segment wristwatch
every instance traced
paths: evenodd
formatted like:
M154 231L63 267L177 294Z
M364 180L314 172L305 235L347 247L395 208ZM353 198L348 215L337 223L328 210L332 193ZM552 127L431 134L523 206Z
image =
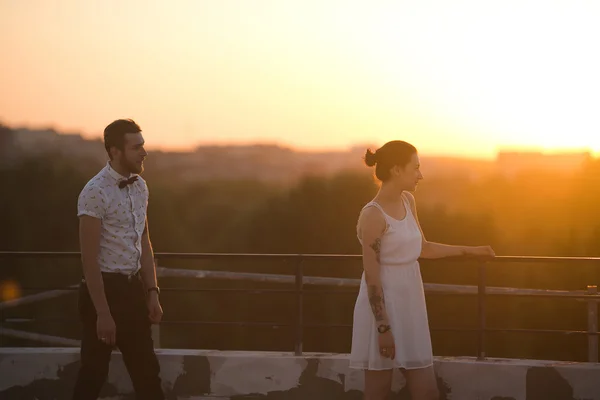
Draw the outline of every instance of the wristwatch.
M150 288L146 291L149 293L152 291L156 291L158 295L159 294L160 296L160 288L156 286Z
M382 324L377 327L377 331L381 334L382 334L390 330L391 329L390 325L386 325Z

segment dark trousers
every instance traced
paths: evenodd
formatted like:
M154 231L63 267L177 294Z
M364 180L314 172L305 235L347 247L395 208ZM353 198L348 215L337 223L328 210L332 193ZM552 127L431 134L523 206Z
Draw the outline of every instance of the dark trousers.
M151 324L149 320L145 294L141 280L137 276L130 279L125 275L103 273L106 298L116 326L116 345L121 352L135 391L137 399L152 400L164 400L159 374L160 368L154 349L151 333ZM83 332L81 346L81 365L77 378L72 399L80 400L96 400L107 378L112 348L98 339L96 331L97 315L86 284L82 282L79 291L79 311L83 326Z

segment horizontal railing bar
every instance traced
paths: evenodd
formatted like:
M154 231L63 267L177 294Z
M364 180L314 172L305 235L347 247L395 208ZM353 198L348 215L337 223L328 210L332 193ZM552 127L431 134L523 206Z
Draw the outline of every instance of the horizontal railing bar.
M260 326L277 328L282 327L292 327L296 326L293 322L287 323L262 322L240 321L210 321L188 320L164 320L159 324L164 325L205 325L226 326L230 325L241 326ZM485 328L485 332L508 333L541 333L571 335L584 335L599 336L600 332L592 332L576 330L562 330L515 328ZM1 323L26 323L41 322L80 323L80 320L69 318L43 318L39 319L6 319ZM332 324L315 323L311 324L304 324L303 328L352 328L352 324ZM479 328L443 327L432 327L430 331L478 332Z
M527 289L505 288L490 288L493 289L506 289L508 291L488 292L489 287L487 286L485 296L499 296L522 297L531 297L554 298L564 298L579 299L600 301L600 295L593 295L577 294L581 291L556 291L560 293L542 293L543 289ZM450 288L445 291L427 292L427 295L448 295L452 296L465 295L477 295L477 293L462 292L453 292ZM533 292L529 293L525 292L522 293L518 290L529 291L538 290L541 292ZM509 292L508 289L516 290L513 292Z
M160 288L161 293L164 292L215 292L217 293L222 292L225 294L234 292L263 294L261 293L296 293L295 289L256 289L234 288L189 288L167 287L161 287ZM57 287L55 288L51 287L47 288L41 287L21 287L20 290L33 292L34 291L57 290L64 290L75 291L80 290L77 288L61 288ZM356 291L345 291L348 293L352 293L356 294ZM333 293L336 291L330 291Z
M67 252L37 251L35 252L31 251L0 251L0 257L13 258L81 258L81 252Z
M159 325L229 325L252 326L263 326L286 327L292 327L296 325L292 322L286 323L260 322L244 321L211 321L189 320L162 320ZM7 318L1 321L0 323L5 324L45 323L68 323L77 324L81 323L81 320L73 318L64 318L56 317L58 318L47 317L45 318Z
M244 280L275 283L284 283L293 284L296 277L292 275L257 273L182 269L159 267L157 269L158 277L173 277L207 279ZM567 297L593 299L593 296L587 295L585 291L572 291L537 289L529 289L498 287L486 287L486 294L495 295L499 294L506 295L514 295L518 294L524 296L529 295L533 296L554 297ZM303 285L317 285L343 287L358 287L360 283L360 279L352 278L345 278L310 276L303 276ZM439 293L472 294L474 295L478 293L478 287L474 285L459 285L428 283L424 283L424 288L427 293Z
M80 341L72 339L42 334L37 333L27 332L16 330L3 327L0 327L0 336L4 336L30 340L58 345L66 346L71 347L76 347L80 346Z
M579 262L596 263L600 262L600 257L577 257L545 256L496 256L495 258L488 261L495 262L535 262L533 263L541 262L550 263L575 262Z
M286 259L295 260L299 259L348 260L359 260L363 257L359 254L304 254L300 253L274 254L248 253L182 253L156 252L154 254L155 258L166 259L277 259ZM496 256L494 259L486 260L492 262L586 262L600 263L600 257L572 257L538 256ZM62 258L80 257L81 252L31 251L0 251L0 257L22 258L31 257L38 257L49 258L53 257ZM425 262L478 260L476 257L460 256L434 260L426 259L420 260Z
M305 254L295 253L271 254L249 253L154 253L155 257L162 260L171 259L256 259L260 260L267 259L275 259L279 260L284 259L290 260L307 259L340 260L360 260L363 256L356 254Z
M600 336L600 332L577 331L573 330L559 330L537 329L523 329L513 328L515 329L507 328L506 329L500 328L485 328L484 332L515 333L538 333L571 334L575 334L596 336ZM479 332L479 328L439 327L431 327L430 331L446 331L469 332ZM352 328L352 324L305 324L304 327L307 328Z
M158 267L158 275L161 277L180 277L208 279L212 278L217 279L229 279L233 280L244 279L261 282L282 283L294 284L295 280L295 276L290 275L217 271L182 269ZM508 295L554 297L568 297L578 299L593 299L595 296L587 295L585 291L573 291L538 289L529 289L498 287L486 287L486 295ZM428 283L424 283L424 287L427 294L460 294L477 295L478 291L478 287L474 285L459 285ZM317 285L343 287L358 287L360 283L360 279L311 276L303 276L303 285Z
M35 302L46 300L73 293L73 290L77 289L78 285L74 285L57 290L46 291L41 293L33 294L28 296L17 298L10 300L6 300L0 303L0 310L14 307L25 304L29 304Z
M545 293L545 289L529 289L503 288L488 288L488 290L498 289L506 291L498 292L494 291L485 293L489 296L503 296L526 297L568 298L600 301L600 294L592 295L583 294L583 291L560 291ZM287 294L299 293L294 289L257 289L235 288L190 288L168 287L161 287L161 292L194 292L225 293L248 293L252 294L273 293L289 293ZM439 288L432 290L425 283L427 295L476 295L476 292L466 292L462 290L476 286L464 285L456 285L438 284L448 286L447 288ZM312 289L303 289L299 291L305 294L335 294L356 295L358 290ZM40 292L53 290L62 291L77 291L79 287L21 287L20 290L24 292ZM527 291L541 291L539 292L519 292L520 290Z
M297 254L293 253L285 254L271 254L249 253L163 253L155 252L153 257L163 259L195 259L199 260L204 259L276 259L280 260L285 259L295 260L299 258L324 259L334 259L345 260L360 259L361 255L331 254ZM0 251L0 257L23 258L35 257L50 258L77 258L81 256L81 252L37 252L15 251Z
M484 330L485 332L508 333L537 333L560 334L564 334L569 335L573 334L580 335L600 335L600 332L593 332L573 330L561 330L539 329L513 328L485 328ZM480 330L477 328L435 328L432 330L445 331L468 331L477 332Z

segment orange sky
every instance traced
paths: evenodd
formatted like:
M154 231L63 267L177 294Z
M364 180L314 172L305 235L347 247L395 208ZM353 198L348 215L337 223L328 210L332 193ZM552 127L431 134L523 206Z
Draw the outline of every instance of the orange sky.
M600 151L600 51L600 2L594 0L536 1L406 1L248 0L92 1L0 0L0 121L10 125L49 126L90 136L99 135L106 124L118 117L132 117L142 125L149 147L184 148L203 143L245 143L260 141L313 149L342 148L364 143L380 144L391 139L407 139L425 153L490 157L501 147L584 148Z

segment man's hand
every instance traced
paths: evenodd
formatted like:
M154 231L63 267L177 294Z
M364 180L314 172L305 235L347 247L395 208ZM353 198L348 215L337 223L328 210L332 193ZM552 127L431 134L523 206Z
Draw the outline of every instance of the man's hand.
M161 307L158 295L156 292L151 292L148 296L147 300L147 304L149 313L149 318L152 324L157 324L161 321L163 313L162 307Z
M116 343L116 326L111 314L109 313L100 313L97 318L97 322L96 327L98 339L106 344L113 347Z

